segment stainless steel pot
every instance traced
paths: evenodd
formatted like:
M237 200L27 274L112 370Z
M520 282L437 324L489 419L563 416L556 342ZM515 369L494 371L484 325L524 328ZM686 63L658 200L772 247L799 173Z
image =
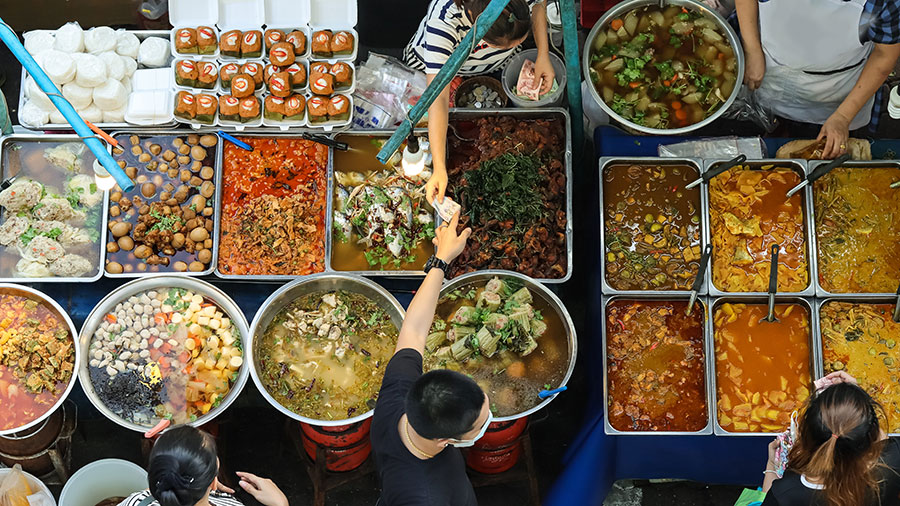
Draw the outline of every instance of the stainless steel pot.
M267 401L274 407L287 416L299 421L318 426L336 426L356 423L372 416L373 409L354 417L340 420L317 420L296 413L279 403L268 391L260 378L258 356L255 352L254 344L264 333L278 312L298 298L310 293L343 290L360 294L370 299L389 315L399 332L406 312L392 294L377 284L365 278L348 274L322 273L298 279L279 288L261 305L251 324L248 341L244 349L246 360L251 364L250 371L253 381Z
M60 321L65 323L69 330L74 347L74 365L73 372L64 391L57 400L45 413L21 426L5 430L0 430L0 436L6 436L16 434L36 426L54 414L62 405L71 391L75 384L83 353L75 341L78 334L70 317L56 301L42 292L26 286L8 283L0 283L0 294L24 297L38 300L48 308Z
M515 272L503 270L483 270L462 275L452 279L442 287L440 295L443 296L462 286L477 283L483 284L495 277L503 279L512 279L528 288L534 296L543 299L557 314L566 333L566 339L568 343L568 358L567 367L562 380L556 387L565 386L572 375L577 355L577 341L575 328L572 320L562 301L551 291L541 283L530 277ZM492 418L494 422L501 422L514 420L528 416L547 406L558 394L554 394L528 410L512 415Z
M648 134L659 135L677 135L687 133L703 127L714 121L724 113L732 104L740 91L741 85L743 81L745 60L740 39L736 33L723 17L709 7L694 0L626 0L619 3L600 18L588 34L583 51L582 66L584 79L590 84L589 88L591 96L610 117L632 129ZM651 6L664 7L670 5L683 6L693 11L697 11L714 21L734 50L736 59L736 83L732 92L725 102L712 115L697 123L685 127L672 129L662 129L652 128L635 124L625 119L613 111L611 107L606 104L593 84L590 74L590 62L591 48L598 33L602 30L606 30L611 21L622 17L631 11L642 7Z
M244 362L239 371L237 379L233 382L230 390L219 405L189 424L193 426L200 426L212 420L226 409L238 396L246 383L250 368L248 364L249 332L246 318L235 302L223 291L205 281L184 276L168 275L157 275L138 279L122 285L102 299L88 316L81 330L79 347L82 354L87 356L93 335L102 322L105 315L113 310L117 304L136 294L155 289L182 288L200 294L213 300L231 320L233 326L239 331L244 353ZM78 369L82 387L92 404L109 419L121 426L139 432L145 432L151 428L128 421L112 412L99 397L95 391L90 378L89 361L84 359Z

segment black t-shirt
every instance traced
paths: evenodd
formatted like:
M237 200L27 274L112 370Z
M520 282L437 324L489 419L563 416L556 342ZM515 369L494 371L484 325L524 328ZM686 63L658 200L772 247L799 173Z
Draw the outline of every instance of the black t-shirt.
M787 469L783 478L775 481L762 504L764 506L827 506L823 490L811 488L803 483L799 474ZM873 501L872 505L879 504L883 506L900 506L900 442L894 439L889 439L886 443L881 455L881 463L886 467L879 467L876 471L877 479L880 483L880 503Z
M374 413L371 429L371 441L375 454L375 461L382 485L382 502L384 506L477 506L473 488L466 474L464 460L459 448L447 447L432 459L420 460L405 447L398 430L399 420L405 412L405 400L408 392L414 383L422 374L422 355L413 349L403 349L396 353L387 366Z

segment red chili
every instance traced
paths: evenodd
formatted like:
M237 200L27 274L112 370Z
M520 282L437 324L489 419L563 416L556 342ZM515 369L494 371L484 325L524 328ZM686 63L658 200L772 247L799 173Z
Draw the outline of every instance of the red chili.
M649 349L651 351L656 348L659 343L658 341L652 344Z
M619 319L616 320L616 321L619 325L621 328L621 330L625 330L625 325L623 321Z

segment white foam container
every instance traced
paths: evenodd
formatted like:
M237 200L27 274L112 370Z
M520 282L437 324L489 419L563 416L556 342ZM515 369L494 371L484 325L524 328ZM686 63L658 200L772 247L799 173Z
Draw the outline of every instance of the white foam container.
M294 88L293 91L295 93L304 94L308 91L309 79L309 70L310 62L304 59L299 59L294 63L302 64L306 70L307 76L306 84L303 86L298 88ZM262 90L265 94L269 94L268 87L268 83L264 83Z
M339 129L351 125L352 123L354 112L354 100L352 94L335 93L343 95L349 100L349 109L350 115L347 120L339 121L329 121L321 123L314 123L309 120L308 108L306 116L309 128L319 128L329 132L335 129ZM311 97L316 96L312 94L307 94L307 104ZM321 97L328 99L329 97Z
M310 42L310 30L308 26L310 22L311 12L311 6L309 1L284 0L263 0L265 13L265 24L267 29L272 28L278 29L284 31L286 36L290 31L299 30L304 32L307 38L306 50L305 53L296 55L297 58L309 58L311 45Z
M267 127L278 128L282 131L287 131L292 128L303 128L308 126L308 113L306 113L306 109L304 106L304 119L299 121L290 120L280 121L276 121L265 118L265 104L263 99L262 107L263 117L262 124ZM300 92L299 94L304 95L304 99L308 99L307 94Z
M176 122L188 125L195 129L208 128L218 125L218 101L222 98L213 90L207 90L194 92L191 90L185 90L195 95L204 94L216 96L217 104L214 118L211 123L205 123L194 120L189 120L181 117L174 114L174 110L177 105L176 103L178 94L174 93L171 101L170 102L172 105L173 117Z
M217 86L213 89L208 91L217 92L221 94L228 95L232 93L230 87L224 87L221 77L221 73L222 67L233 63L239 66L249 62L253 62L258 63L262 66L264 71L265 66L264 62L257 60L250 60L243 63L236 60L230 61L221 61L219 69L220 73L220 77L217 82ZM255 95L266 90L266 86L264 82L262 87L254 91Z
M310 30L308 26L304 25L300 26L294 25L283 27L267 25L267 29L274 28L284 31L286 36L291 32L296 30L304 33L307 39L306 50L303 54L295 54L296 59L306 59L310 57L311 46L310 45ZM270 63L269 52L265 51L263 56L266 61Z
M260 117L254 121L246 123L223 120L218 115L218 109L217 112L217 119L215 123L216 126L231 128L239 132L249 128L257 128L263 125L264 99L263 95L260 93L255 93L254 96L259 100L260 106ZM223 99L220 95L219 100ZM196 128L200 128L198 125Z
M335 88L334 90L335 94L352 94L356 88L357 77L355 64L351 61L339 59L319 59L310 61L310 66L315 63L319 62L323 62L331 65L338 62L346 63L352 68L352 76L350 87L341 89ZM309 86L309 78L307 83Z
M221 33L216 26L219 16L219 5L217 0L169 0L169 19L174 28L170 31L171 54L180 59L188 58L192 59L213 60L219 57L219 48L217 43L215 52L209 55L187 54L181 54L176 51L175 39L177 31L182 28L196 28L200 26L211 26L215 32L217 41L219 40Z
M202 63L210 63L215 64L217 68L221 68L218 61L200 60L196 60L192 58L179 58L174 61L171 67L172 71L172 76L174 89L178 91L187 91L196 93L200 92L207 93L216 93L220 87L220 79L217 78L216 82L213 88L206 89L204 88L183 86L178 84L175 80L176 79L175 68L180 60L190 60L198 65Z
M252 60L261 62L265 53L265 46L263 25L265 21L265 8L263 0L218 0L218 16L217 25L221 34L233 30L240 30L244 32L256 30L260 33L261 53L259 57L246 58L242 57L236 58L220 54L220 59L227 62L238 62L242 64Z
M359 39L358 33L354 28L358 20L358 8L356 0L310 0L310 22L311 34L320 30L347 31L353 34L354 38L353 52L349 55L334 56L335 59L355 61L358 53ZM311 51L312 41L310 37L309 46Z

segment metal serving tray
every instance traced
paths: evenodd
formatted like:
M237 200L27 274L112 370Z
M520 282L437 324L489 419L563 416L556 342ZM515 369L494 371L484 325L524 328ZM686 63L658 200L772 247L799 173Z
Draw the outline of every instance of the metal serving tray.
M218 163L221 168L215 194L216 202L215 220L217 232L214 241L215 248L213 255L214 274L221 279L232 280L283 282L306 277L320 273L315 273L308 275L237 275L221 273L218 266L218 258L221 229L221 216L223 212L223 199L222 190L224 182L224 141L220 139L220 147L218 155ZM325 240L325 265L321 273L329 273L334 272L331 268L330 262L332 248L330 231L333 225L332 221L333 169L332 165L334 153L334 149L329 146L328 151L329 160L326 170L326 191ZM241 132L237 137L284 138L302 138L298 133L275 131Z
M853 297L857 298L878 297L885 297L896 296L893 292L877 293L840 293L830 292L821 286L818 275L818 246L816 241L816 260L815 295L818 297ZM864 169L867 168L900 168L900 161L876 161L848 161L840 166ZM810 205L809 205L813 228L812 231L812 236L815 241L818 239L815 227L815 205L814 207L815 182L808 185L810 197ZM829 162L830 161L810 161L808 165L810 173L818 167Z
M897 295L893 295L889 297L879 296L872 294L866 294L866 296L855 295L847 296L831 297L823 299L818 297L815 301L815 316L818 351L818 369L815 376L817 379L825 376L824 355L824 340L822 335L821 316L821 309L824 304L831 302L851 302L863 304L887 304L891 305L896 304L897 299ZM900 437L900 432L893 432L886 434L890 437ZM896 349L896 353L900 357L900 349Z
M167 122L154 125L143 126L125 122L119 123L105 123L101 122L96 124L97 127L107 130L116 129L123 129L158 128L163 127L176 126L177 124L173 119ZM125 30L125 32L134 34L141 41L150 37L158 37L170 40L170 30ZM18 114L18 118L19 124L24 126L21 116L22 107L26 101L24 84L28 74L24 66L22 66L21 75ZM38 131L61 131L65 132L72 131L71 125L67 123L61 124L49 124L49 123L33 130ZM171 67L171 60L168 65L160 68L164 68ZM52 30L33 30L36 31L54 31ZM170 55L170 61L174 56Z
M340 270L333 267L332 260L334 253L334 247L333 226L330 226L327 232L331 247L327 265L332 272L355 274L370 277L405 278L415 278L424 277L424 270ZM388 138L395 132L391 130L380 130L348 131L340 132L330 136L337 141L340 137L344 136L363 137ZM333 223L333 206L334 190L337 184L335 175L338 170L334 165L335 159L335 153L332 149L329 161L329 175L330 189L329 198L332 202L331 218ZM427 135L427 129L420 128L412 130L417 136ZM436 224L439 216L435 210L434 215ZM381 163L373 158L372 165Z
M600 245L600 259L602 290L604 294L643 295L670 295L691 294L690 290L621 290L613 288L609 283L606 276L606 246L605 242L606 228L603 175L608 166L623 164L648 165L659 166L686 165L695 169L699 178L703 172L704 166L703 160L696 158L669 158L647 157L601 157L599 163ZM700 190L700 200L698 210L701 218L700 239L701 253L705 248L708 241L707 237L708 217L706 198L706 192ZM711 274L711 269L707 268L699 295L706 295L708 290L708 279Z
M449 117L451 121L457 119L475 119L488 116L511 116L521 119L547 119L554 116L562 116L565 122L566 140L566 147L564 160L566 175L566 211L567 219L566 232L567 268L565 276L557 279L541 278L535 278L539 281L548 284L560 284L566 282L572 277L573 269L573 237L572 186L573 182L572 165L572 146L571 121L568 111L562 108L541 108L537 109L517 108L479 110L475 109L460 109L454 108L449 110Z
M809 283L805 289L799 292L779 292L777 295L809 297L814 296L816 291L816 285L813 281L816 277L816 258L815 235L813 231L814 223L812 216L811 190L808 185L802 190L803 204L805 241L807 252ZM741 164L756 167L775 165L791 168L800 175L801 180L806 178L806 160L782 159L763 159L761 160L749 160ZM713 274L713 261L716 254L715 249L710 259L708 282L708 295L718 297L765 295L767 292L726 292L718 288L715 284ZM708 184L703 184L704 188L706 211L706 243L712 243L711 203ZM728 160L706 160L706 166L704 172L708 171L718 164Z
M207 268L199 272L175 272L171 266L163 266L170 270L161 270L157 272L143 271L124 272L120 274L112 274L106 271L105 267L106 253L104 243L102 271L105 276L111 278L138 278L156 275L165 275L199 277L211 274L214 270L217 257L220 225L220 207L216 201L213 218L214 228L210 236L213 240L212 253L212 260ZM117 131L110 134L113 138L120 135L138 135L142 140L146 137L161 136L185 137L194 134L201 136L207 134L216 135L216 131L212 129L195 130L131 130ZM216 184L215 199L219 199L219 189L222 183L222 154L224 141L219 137L215 147L216 151L214 180ZM140 193L140 185L136 185L134 192ZM111 154L113 147L107 144ZM106 223L108 223L109 218L107 209ZM107 195L107 208L109 199Z
M707 424L702 430L694 432L664 431L621 431L613 427L609 420L609 387L606 322L607 306L612 302L620 300L627 301L688 301L688 296L684 296L674 292L662 292L648 295L644 294L627 294L605 297L602 304L602 325L601 329L602 365L604 369L603 397L604 401L604 433L610 435L642 435L649 436L672 435L712 435L714 430L713 421L715 416L714 387L712 369L714 365L709 350L712 339L708 302L706 297L698 297L697 302L703 307L704 329L704 374L706 378Z
M105 247L108 228L108 191L104 191L100 221L98 225L100 234L98 240L98 272L91 277L60 277L38 278L14 277L0 278L0 282L26 283L45 282L58 283L62 282L81 283L88 283L98 280L103 274L104 270ZM7 143L22 142L47 143L77 143L83 141L78 135L54 134L14 134L0 138L0 181L6 180L9 176L3 172L3 165L2 154ZM84 153L89 153L86 147Z
M719 425L717 405L718 398L715 350L714 317L715 311L722 303L738 303L767 305L767 297L728 296L720 298L710 299L709 310L707 317L708 346L707 353L709 360L711 396L713 400L712 409L712 414L714 422L714 434L721 436L765 436L772 437L778 433L760 432L728 432ZM793 303L801 305L807 309L810 323L808 342L809 350L810 379L820 377L819 366L821 361L819 357L820 344L818 340L817 319L813 306L813 299L794 296L777 296L775 304L789 304ZM808 386L812 392L812 385Z

